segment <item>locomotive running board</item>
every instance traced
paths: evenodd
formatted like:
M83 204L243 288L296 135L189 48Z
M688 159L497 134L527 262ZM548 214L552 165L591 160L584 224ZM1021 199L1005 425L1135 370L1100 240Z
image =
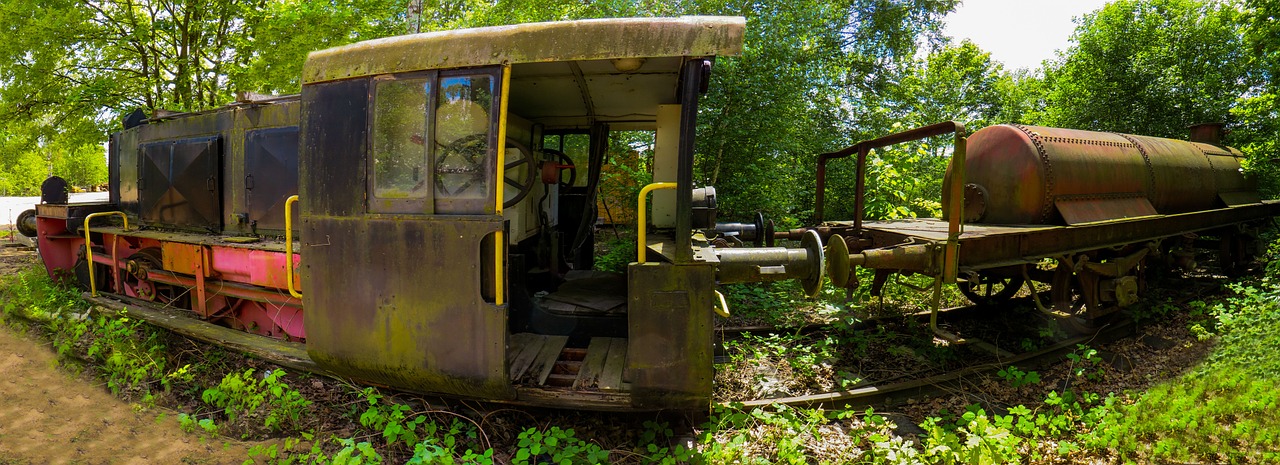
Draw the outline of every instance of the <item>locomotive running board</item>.
M121 313L128 317L137 319L184 336L238 351L252 357L287 368L313 373L349 383L376 385L324 370L309 357L304 344L256 335L199 320L189 311L157 307L154 303L134 298L112 294L101 294L95 297L86 292L81 294L83 299L94 304L90 311L105 316L117 316ZM473 399L492 403L542 407L552 406L585 408L600 411L637 411L631 404L629 392L573 391L530 386L516 386L516 400ZM440 400L447 403L450 398L461 402L467 399L456 396L447 396L437 393L417 393L433 397L440 396Z
M82 299L98 305L91 310L102 315L115 316L122 312L126 316L138 319L181 335L235 350L256 358L288 368L319 374L344 381L348 378L325 370L310 359L304 344L260 336L217 325L189 316L190 311L185 311L156 307L153 303L125 296L102 294L96 297L83 292Z

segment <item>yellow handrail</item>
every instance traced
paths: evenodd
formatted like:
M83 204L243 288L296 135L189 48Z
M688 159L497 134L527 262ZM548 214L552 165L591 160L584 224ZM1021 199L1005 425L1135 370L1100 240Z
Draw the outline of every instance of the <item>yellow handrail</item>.
M503 214L505 174L505 156L508 109L508 101L510 84L511 68L510 63L504 63L503 65L499 114L497 158L496 163L496 203L495 212L499 217ZM500 306L504 304L505 285L505 272L504 268L505 254L505 243L504 230L500 228L494 233L494 267L495 271L494 292L495 305ZM531 154L523 154L527 157Z
M287 288L291 296L300 299L304 296L296 290L294 286L293 257L292 217L291 212L292 204L299 200L299 195L293 195L288 197L285 203L285 226L286 272Z
M91 295L96 297L96 282L92 249L90 235L90 227L89 223L92 218L109 215L118 215L122 218L124 230L128 231L128 222L127 217L123 212L117 211L112 211L108 212L102 212L92 213L86 216L84 220L84 228L85 246L90 283L90 287ZM116 253L115 242L113 242L112 256L113 261L117 260Z
M713 305L713 309L715 313L725 318L730 318L730 314L728 305L725 296L718 290L713 290L718 299L719 305Z
M677 187L677 183L673 182L655 182L647 185L643 187L638 195L637 224L637 262L641 264L646 263L646 197L651 191L661 189L673 189Z

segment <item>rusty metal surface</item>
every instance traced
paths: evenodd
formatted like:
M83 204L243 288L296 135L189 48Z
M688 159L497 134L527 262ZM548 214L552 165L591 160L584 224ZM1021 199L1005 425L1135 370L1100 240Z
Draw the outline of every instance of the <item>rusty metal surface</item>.
M365 212L366 164L364 158L367 151L369 81L362 79L304 86L302 93L302 112L300 150L299 196L302 215L323 215L346 216Z
M1062 224L1117 219L1154 213L1171 214L1209 209L1220 205L1217 200L1219 193L1252 190L1240 171L1238 151L1206 144L1145 136L1019 125L996 125L979 130L970 137L967 166L968 182L980 188L984 195L981 222L991 224ZM1126 199L1144 197L1155 211L1150 213L1143 203Z
M970 224L960 238L961 243L959 262L960 267L968 269L980 269L1035 261L1041 258L1135 243L1192 232L1207 230L1280 215L1280 202L1268 201L1263 203L1186 213L1093 223L1078 226L994 225ZM947 222L935 219L914 219L863 223L864 232L872 239L871 247L878 248L925 241L941 242L947 239ZM923 266L913 271L928 271Z
M652 263L633 264L628 267L629 295L628 309L629 339L626 381L630 381L633 406L639 408L705 408L710 399L713 379L712 351L714 270L710 264L680 265Z
M183 229L204 229L218 232L221 228L222 186L221 172L222 152L219 136L210 136L178 140L146 143L140 146L140 216L145 222Z
M820 223L823 219L825 192L826 165L831 159L845 158L857 154L857 168L855 194L855 229L861 224L864 210L866 160L870 150L935 136L952 133L963 133L965 129L963 124L947 121L917 128L862 142L835 152L825 153L818 156L816 175L815 217ZM957 139L962 138L963 134L958 134Z
M209 267L205 264L206 256L202 246L175 242L163 242L161 246L162 266L166 270L193 276L206 276L205 271Z
M480 260L483 239L503 227L500 216L453 217L381 216L323 217L304 213L302 230L304 311L309 356L326 369L375 383L417 391L495 399L510 399L516 395L507 378L506 362L507 310L482 298L482 280L492 280L492 272Z
M263 214L250 219L247 174L254 170L255 155L246 153L246 139L253 139L253 131L269 131L298 125L301 103L296 95L252 103L237 103L205 111L164 116L113 134L110 162L112 197L129 216L166 226L201 231L247 234L259 232L257 226L269 233L278 233L282 228L278 215L267 211L272 207L262 195L254 205ZM208 173L218 179L169 179L194 174L182 157L177 157L178 164L171 163L173 153L162 154L166 144L182 145L205 139L217 139L207 156L220 158ZM290 167L286 157L278 166L260 167L256 171L267 171L272 184L296 186L296 162ZM280 152L278 145L272 153ZM215 190L207 192L211 184Z
M120 147L115 153L116 157L109 160L109 164L117 169L117 184L111 188L113 196L118 199L121 210L136 218L139 208L138 174L139 164L137 145L137 130L125 131L114 134L112 140Z
M1156 210L1144 196L1131 195L1125 196L1061 196L1056 199L1054 204L1066 224L1070 225L1156 215Z
M284 204L287 197L298 194L298 126L281 127L246 131L244 137L244 174L242 179L244 194L244 211L250 231L284 229Z
M380 74L431 69L539 62L687 56L730 56L741 54L746 19L738 17L686 16L678 18L633 18L562 21L434 32L371 40L310 53L304 65L302 80L306 84Z

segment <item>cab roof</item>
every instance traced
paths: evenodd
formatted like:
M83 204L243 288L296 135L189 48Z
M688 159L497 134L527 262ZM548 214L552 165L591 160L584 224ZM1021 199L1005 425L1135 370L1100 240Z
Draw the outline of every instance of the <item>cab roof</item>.
M303 68L303 83L308 84L365 76L435 69L475 67L484 65L591 61L740 55L746 19L739 17L686 16L675 18L641 18L599 19L522 24L425 33L376 39L310 53Z

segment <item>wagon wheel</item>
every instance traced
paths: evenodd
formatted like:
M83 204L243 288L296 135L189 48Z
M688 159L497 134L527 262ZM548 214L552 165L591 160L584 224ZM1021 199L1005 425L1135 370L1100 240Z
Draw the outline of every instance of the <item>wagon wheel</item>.
M1022 287L1025 280L1019 276L1008 277L982 274L976 282L971 281L958 284L958 289L963 295L976 305L984 307L991 307L1003 305L1013 298Z
M1095 332L1101 327L1103 322L1099 319L1091 319L1087 317L1087 308L1081 287L1080 281L1070 269L1060 262L1055 270L1051 287L1051 300L1054 310L1064 313L1070 316L1056 318L1059 324L1069 334L1085 334Z

